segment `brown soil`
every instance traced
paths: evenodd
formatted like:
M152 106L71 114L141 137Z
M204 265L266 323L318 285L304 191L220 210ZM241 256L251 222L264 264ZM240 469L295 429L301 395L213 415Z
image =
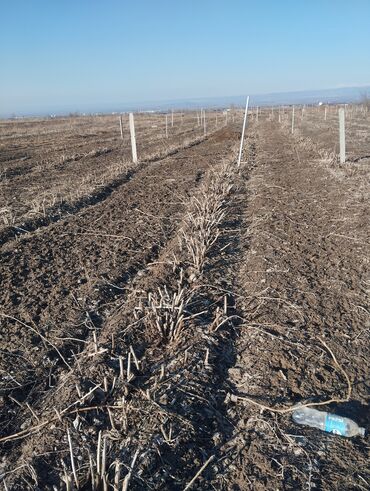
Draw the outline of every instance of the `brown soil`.
M104 194L108 184L121 183L124 175L135 167L131 163L131 146L128 127L128 116L123 115L123 140L120 136L118 116L82 117L63 119L13 122L9 121L0 122L0 226L1 236L12 237L25 231L31 231L35 229L34 223L43 224L56 219L67 212L74 212L82 206L96 201L96 197ZM168 138L165 138L164 115L135 115L135 125L139 158L141 162L164 156L203 137L203 128L196 125L196 114L187 112L181 121L179 114L175 116L175 126L169 128ZM215 127L212 120L208 131L213 131Z
M349 377L352 385L350 401L320 408L352 418L365 428L369 428L369 344L368 264L369 256L369 198L367 192L370 172L355 171L348 166L341 169L327 167L314 153L269 125L259 129L256 140L257 154L248 185L248 204L243 217L244 231L241 241L245 249L237 264L237 273L233 286L238 295L237 304L244 319L236 345L236 363L230 372L231 392L248 397L265 406L283 408L299 402L316 402L346 396L346 380L319 339L326 342ZM364 489L369 482L368 453L369 437L348 439L326 434L314 429L296 426L291 420L291 414L282 415L270 412L255 404L229 401L228 415L235 423L234 435L227 444L225 489Z
M368 460L369 437L348 439L293 424L290 414L277 414L272 409L289 407L299 402L317 402L346 396L347 381L320 339L328 346L351 381L350 401L321 407L352 418L368 429L369 330L368 277L369 199L367 189L370 173L366 166L339 166L327 159L305 134L293 137L275 121L263 119L249 128L240 173L233 166L240 134L233 125L216 132L205 141L156 162L145 164L101 201L2 246L1 255L2 306L1 333L1 395L2 459L0 467L8 489L66 489L75 486L67 434L71 439L80 489L112 489L119 461L119 483L130 474L129 489L183 489L201 471L192 484L192 489L256 490L279 489L367 489L370 479ZM219 205L221 216L201 270L195 267L187 248L199 230L189 228L189 217L195 216L201 203L223 192ZM160 335L149 300L159 294L182 295L185 307L180 336L173 339ZM166 316L168 307L160 307L156 315ZM97 464L103 452L106 464ZM205 214L212 208L201 208Z

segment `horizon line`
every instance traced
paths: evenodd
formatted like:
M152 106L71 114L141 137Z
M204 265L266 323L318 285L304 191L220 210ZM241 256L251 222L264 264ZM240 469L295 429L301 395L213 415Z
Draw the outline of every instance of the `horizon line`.
M208 103L210 107L217 108L215 107L224 108L234 100L234 103L242 104L243 99L247 97L247 94L240 95L203 96L169 99L146 100L130 102L93 102L79 104L86 109L72 109L73 104L69 103L50 110L30 111L23 112L19 111L9 111L0 114L1 119L25 118L30 117L55 116L60 116L67 115L71 113L86 114L104 114L147 111L149 110L158 111L171 109L171 106L177 106L176 109L188 109L195 108L197 103ZM265 101L261 100L258 104L253 104L253 99L270 98L283 98L289 96L293 98L300 95L306 99L308 99L320 94L324 95L328 92L332 92L331 99L339 98L338 103L344 103L344 95L335 95L334 92L339 91L357 90L364 89L370 89L370 82L369 84L351 85L342 85L334 87L318 89L311 89L275 92L266 92L251 94L251 105L271 106L284 104L283 102L270 100ZM91 107L106 106L106 109L87 109L87 106ZM352 94L349 102L355 102L354 94ZM367 90L364 93L360 93L356 96L367 96ZM291 101L285 103L289 105L295 104ZM304 104L304 100L295 103ZM326 103L336 103L333 100ZM124 109L119 109L120 106L126 108ZM141 105L143 109L138 109Z

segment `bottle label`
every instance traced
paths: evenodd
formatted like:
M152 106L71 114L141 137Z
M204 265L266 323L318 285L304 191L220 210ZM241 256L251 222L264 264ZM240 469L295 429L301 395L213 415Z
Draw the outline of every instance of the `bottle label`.
M342 417L328 414L326 417L325 426L325 430L326 432L330 432L337 435L345 436L346 434L346 423Z

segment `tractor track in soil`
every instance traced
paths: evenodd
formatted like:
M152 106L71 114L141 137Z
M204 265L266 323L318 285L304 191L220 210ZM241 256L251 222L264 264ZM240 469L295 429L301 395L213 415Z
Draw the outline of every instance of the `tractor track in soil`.
M230 149L240 133L229 126L218 131L199 144L179 151L174 155L147 165L137 171L132 178L116 189L103 201L35 232L3 246L1 253L1 334L2 340L1 367L8 375L7 388L2 386L1 415L3 434L15 431L22 423L21 410L16 401L32 406L49 391L65 368L55 348L72 364L75 355L82 350L93 330L99 330L110 311L110 306L132 278L157 256L176 229L184 209L184 203L201 180L205 171L229 155ZM12 378L12 368L17 370L16 379ZM52 340L53 346L47 342L41 339Z

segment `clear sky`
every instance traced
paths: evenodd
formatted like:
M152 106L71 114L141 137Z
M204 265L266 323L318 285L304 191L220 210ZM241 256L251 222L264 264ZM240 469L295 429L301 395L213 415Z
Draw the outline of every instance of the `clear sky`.
M58 110L62 107L78 110L89 105L221 96L328 88L342 86L370 85L370 0L83 0L0 0L0 114Z

